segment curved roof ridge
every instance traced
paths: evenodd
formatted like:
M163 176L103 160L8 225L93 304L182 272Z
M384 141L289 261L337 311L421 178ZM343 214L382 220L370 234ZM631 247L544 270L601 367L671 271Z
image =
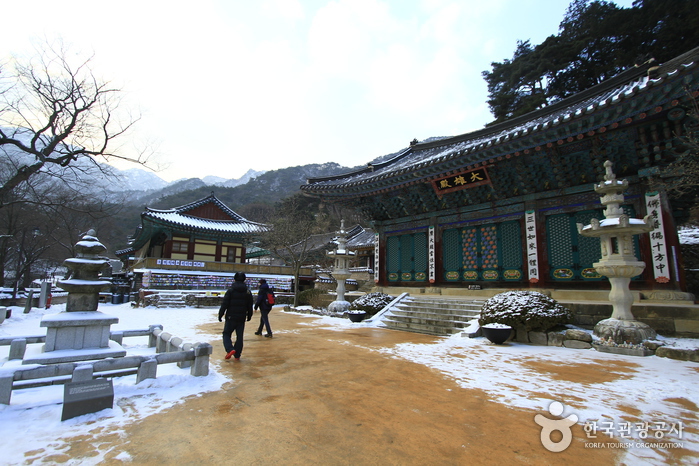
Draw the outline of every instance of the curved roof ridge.
M699 64L699 46L659 66L650 61L622 72L617 75L579 93L545 107L491 126L465 134L422 143L417 143L395 157L381 164L382 169L370 174L367 170L335 176L332 180L322 179L309 180L308 184L302 187L303 191L313 190L309 187L314 184L323 185L328 182L337 186L354 186L384 179L393 175L403 173L410 169L429 163L427 159L438 162L458 157L464 154L502 144L533 133L547 130L622 101L633 96L649 87L656 86L677 73ZM400 160L410 155L413 160L409 166Z
M311 184L315 182L331 181L344 178L351 176L363 174L368 172L372 172L376 169L381 169L399 160L407 155L412 151L412 146L401 151L396 155L388 160L377 163L368 163L367 166L357 170L340 174L323 177L308 178L306 183Z
M213 192L209 196L171 209L158 209L147 207L143 215L155 218L163 218L162 215L167 215L173 219L180 218L196 221L204 220L211 223L223 225L235 223L244 224L268 228L267 224L252 221L245 218L234 211L217 198ZM213 203L231 218L227 220L217 219L204 219L188 214L187 212L197 207L204 205L209 203Z
M480 138L487 135L505 131L519 126L524 123L538 119L565 109L608 91L618 88L620 85L640 79L647 75L650 64L645 64L638 67L631 68L615 76L581 92L555 102L543 108L535 110L520 116L468 133L440 140L422 144L416 144L416 149L424 149L438 147Z

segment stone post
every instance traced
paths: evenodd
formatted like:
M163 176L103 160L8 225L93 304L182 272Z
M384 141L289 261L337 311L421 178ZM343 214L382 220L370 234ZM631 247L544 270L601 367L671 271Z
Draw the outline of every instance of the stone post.
M193 376L207 376L209 372L209 357L212 353L213 349L211 345L207 343L197 343L193 348L195 358L190 370L190 374Z
M345 300L345 282L351 275L349 271L349 262L355 253L347 250L347 244L346 233L344 229L344 219L341 222L341 229L338 233L338 237L337 241L338 245L337 249L326 254L334 259L333 276L337 283L337 295L336 300L331 303L328 308L330 312L342 313L346 312L350 307L350 303Z

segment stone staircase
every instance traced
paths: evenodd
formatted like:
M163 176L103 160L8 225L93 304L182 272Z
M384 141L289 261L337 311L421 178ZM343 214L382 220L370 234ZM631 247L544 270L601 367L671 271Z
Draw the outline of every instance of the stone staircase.
M159 292L158 295L158 299L155 305L159 308L186 308L185 295L178 293L167 293Z
M417 297L407 296L392 306L378 318L386 328L441 336L450 335L464 331L475 337L478 332L477 320L480 314L480 310L484 301L468 300L450 298L428 297Z

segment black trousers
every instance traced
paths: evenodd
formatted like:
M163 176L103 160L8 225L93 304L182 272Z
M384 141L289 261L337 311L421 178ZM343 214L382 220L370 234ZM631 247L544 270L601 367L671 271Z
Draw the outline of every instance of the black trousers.
M241 356L243 348L243 338L246 320L245 319L239 320L232 320L226 319L223 332L223 343L226 354L232 350L236 350L235 356L236 358ZM233 344L231 338L234 330L236 334L236 340Z
M260 319L260 323L258 328L257 333L261 333L264 325L265 328L266 326L266 332L271 335L272 333L269 321L269 315L270 311L268 309L267 311L260 309L261 316Z

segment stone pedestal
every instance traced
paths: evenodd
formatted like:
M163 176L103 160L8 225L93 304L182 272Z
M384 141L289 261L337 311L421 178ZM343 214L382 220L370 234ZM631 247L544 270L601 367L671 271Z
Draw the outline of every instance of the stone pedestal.
M655 339L657 335L655 331L645 323L634 320L623 320L612 317L601 321L596 324L594 328L595 335L601 338L610 339L616 343L624 343L639 344L646 340L650 340Z
M351 303L345 300L336 300L332 302L328 305L328 310L335 313L343 313L349 310Z

